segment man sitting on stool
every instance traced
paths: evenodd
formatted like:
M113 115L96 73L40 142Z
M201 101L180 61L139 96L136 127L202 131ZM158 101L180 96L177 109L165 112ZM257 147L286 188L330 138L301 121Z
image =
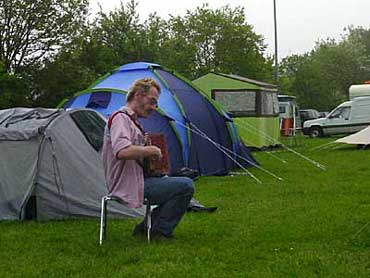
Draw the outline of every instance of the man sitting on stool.
M186 211L194 192L193 181L186 177L150 177L144 179L143 164L143 159L149 157L162 157L161 150L155 146L145 146L145 137L143 129L136 119L139 117L148 117L151 112L156 109L160 92L160 88L157 82L150 78L136 80L129 90L126 99L126 105L111 115L106 126L105 131L103 149L103 162L109 194L119 197L131 208L137 208L142 206L144 198L147 198L151 204L159 206L152 211L152 234L153 238L173 238L173 231ZM145 235L145 226L143 221L134 228L134 235Z

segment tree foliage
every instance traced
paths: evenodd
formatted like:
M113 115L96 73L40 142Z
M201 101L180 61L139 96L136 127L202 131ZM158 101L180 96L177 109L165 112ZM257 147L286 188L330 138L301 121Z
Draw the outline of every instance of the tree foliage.
M13 82L17 92L22 95L22 100L6 104L12 106L23 104L28 105L53 107L63 99L85 88L101 75L125 63L140 61L154 62L175 70L191 80L211 71L237 74L268 82L272 80L272 58L266 57L263 37L255 33L252 26L247 23L243 7L231 8L227 6L217 9L210 9L207 4L187 12L185 16L171 16L166 20L153 13L143 20L139 17L137 1L133 0L110 12L105 12L101 9L90 22L86 21L88 0L0 0L0 61L3 61L4 71L8 85ZM9 97L16 93L9 91Z
M63 99L71 96L77 92L87 88L97 77L108 72L116 66L116 56L112 49L95 39L91 30L86 29L83 35L65 47L50 59L44 63L43 67L33 68L29 71L26 77L31 85L31 89L30 93L32 97L34 106L54 107L60 103Z
M169 56L168 64L177 66L180 72L191 78L195 78L212 71L238 74L267 81L271 81L272 71L271 60L264 57L264 52L266 47L261 36L254 33L251 25L247 24L245 16L244 9L240 7L233 9L228 6L213 10L206 5L197 8L193 11L188 11L184 17L177 16L170 19L168 23L169 37L166 46L165 52L175 53L175 56ZM187 63L176 63L179 59Z
M348 28L341 41L338 42L332 39L317 42L315 48L309 53L302 55L293 55L288 57L283 60L280 66L281 79L280 84L281 88L292 94L296 95L300 106L306 108L315 108L321 110L330 110L343 101L348 99L348 92L350 85L362 83L369 78L370 70L370 30L366 30L362 28Z
M68 42L78 32L79 28L83 23L87 12L88 0L0 0L0 58L4 63L6 72L18 73L26 67L31 65L40 64L43 58L50 55Z
M121 4L120 8L108 13L100 12L95 22L94 31L96 39L113 50L120 64L136 61L153 61L177 70L188 78L195 78L210 71L218 71L246 75L252 78L261 78L265 80L271 80L271 61L264 57L265 46L262 37L254 33L252 27L246 23L244 12L242 8L231 9L228 5L220 9L212 10L206 5L197 8L193 11L188 11L185 16L172 16L166 21L153 14L149 15L148 19L140 23L136 2L132 0L125 6Z
M12 74L8 74L5 69L5 66L0 61L0 109L5 109L10 107L21 106L29 106L31 103L30 99L27 98L27 93L29 89L26 83L22 78L16 75Z

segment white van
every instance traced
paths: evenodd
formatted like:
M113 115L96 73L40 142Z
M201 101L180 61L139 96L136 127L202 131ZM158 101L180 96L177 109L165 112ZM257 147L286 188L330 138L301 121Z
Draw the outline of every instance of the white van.
M303 127L303 133L312 137L317 137L326 135L339 134L345 134L354 133L370 125L370 96L362 96L360 97L355 97L351 100L345 102L341 104L332 111L324 118L315 119L304 122Z

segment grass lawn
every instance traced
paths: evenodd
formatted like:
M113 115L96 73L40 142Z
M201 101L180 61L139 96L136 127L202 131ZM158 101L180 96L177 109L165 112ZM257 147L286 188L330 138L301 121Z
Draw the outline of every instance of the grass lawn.
M144 241L131 236L133 226L139 219L109 220L107 239L103 246L98 245L99 219L41 222L0 222L0 277L65 277L69 276L112 277L370 277L370 150L359 150L350 146L312 151L313 147L330 142L334 139L299 139L298 145L293 148L326 166L326 171L317 168L308 162L283 149L275 149L272 154L255 151L254 155L263 167L284 179L279 181L255 168L250 171L264 183L259 184L249 177L242 175L222 177L205 177L196 182L196 199L207 206L219 206L216 213L188 213L175 231L176 240L171 242L153 242L149 245Z

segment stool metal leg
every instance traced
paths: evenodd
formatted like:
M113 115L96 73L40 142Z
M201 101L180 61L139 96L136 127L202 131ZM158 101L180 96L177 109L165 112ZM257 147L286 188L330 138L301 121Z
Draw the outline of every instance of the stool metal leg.
M105 232L103 232L104 226L104 210L105 196L104 196L101 201L101 209L100 226L99 243L101 246L103 242L103 237L104 237L103 233Z
M146 217L145 215L146 223L146 230L148 241L149 243L150 241L150 233L152 229L152 216L151 211L150 204L149 202L146 206Z
M107 201L108 199L105 195L102 199L101 206L101 210L100 233L99 242L101 246L104 240L106 236L106 227L107 209Z
M106 238L107 222L107 211L108 201L111 199L108 197L105 198L104 207L104 226L103 233L104 239Z
M148 243L150 243L151 229L151 206L149 200L146 200L146 212L145 219L146 223L145 223L146 228L147 236Z
M123 202L119 198L115 196L111 196L107 195L102 198L101 205L100 229L99 240L99 244L102 245L105 238L106 238L107 220L107 209L108 201L115 201L121 203ZM148 199L145 199L144 204L146 207L144 224L145 224L147 239L148 243L150 243L151 239L152 218L151 213L153 207L153 209L158 206L151 206L151 205Z

